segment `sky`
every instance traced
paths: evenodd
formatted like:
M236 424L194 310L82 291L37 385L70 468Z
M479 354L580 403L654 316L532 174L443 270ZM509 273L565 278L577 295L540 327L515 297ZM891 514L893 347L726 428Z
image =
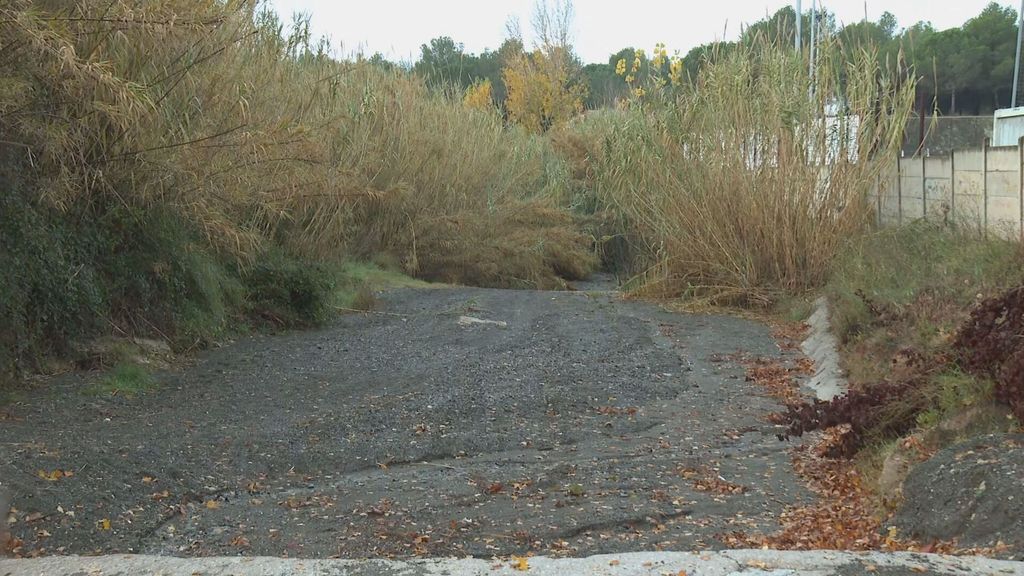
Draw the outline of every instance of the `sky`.
M390 60L412 62L418 59L421 45L438 36L450 36L472 54L497 48L506 36L506 23L510 17L519 18L527 44L531 42L529 23L535 0L307 0L268 0L287 23L295 12L309 13L315 34L330 37L335 48L342 55L383 53ZM630 2L602 0L574 0L575 16L572 33L573 45L584 63L606 62L609 56L624 47L652 48L658 41L685 54L692 47L716 40L737 38L741 25L763 19L788 3L780 0L635 0ZM984 8L990 0L824 0L821 4L835 14L840 25L867 18L876 21L884 11L893 12L902 28L924 19L940 29L958 26ZM802 0L802 10L810 10L811 0ZM1016 6L1016 2L1002 0L999 4Z

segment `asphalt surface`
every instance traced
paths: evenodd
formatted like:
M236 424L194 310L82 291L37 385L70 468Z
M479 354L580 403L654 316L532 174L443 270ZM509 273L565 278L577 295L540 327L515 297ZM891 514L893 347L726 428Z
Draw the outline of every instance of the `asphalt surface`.
M780 407L764 391L746 380L737 354L776 356L782 354L764 325L732 317L676 314L600 291L546 292L445 288L393 290L374 313L345 315L321 330L251 337L199 355L191 365L157 373L158 389L135 397L85 395L94 374L69 375L41 385L0 415L0 483L14 494L13 534L23 541L22 555L139 553L184 556L236 555L318 558L490 557L529 553L568 557L634 551L720 549L722 533L774 531L780 510L812 499L790 467L789 445L764 418ZM465 317L499 323L458 322Z

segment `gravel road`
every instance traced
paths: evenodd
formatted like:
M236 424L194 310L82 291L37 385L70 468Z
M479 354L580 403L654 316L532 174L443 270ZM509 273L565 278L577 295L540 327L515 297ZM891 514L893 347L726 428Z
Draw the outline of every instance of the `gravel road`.
M69 375L41 385L0 415L0 482L13 491L16 511L12 532L24 541L23 553L80 554L130 552L184 556L233 555L366 558L538 554L574 556L642 550L722 549L719 533L772 530L783 507L811 500L790 467L788 449L764 418L779 405L746 378L734 354L781 355L766 326L733 317L676 314L605 291L551 292L442 288L388 291L375 313L345 315L324 329L247 338L199 355L191 365L157 373L158 389L132 398L90 396L82 392L98 374ZM71 471L72 476L53 479L54 470Z

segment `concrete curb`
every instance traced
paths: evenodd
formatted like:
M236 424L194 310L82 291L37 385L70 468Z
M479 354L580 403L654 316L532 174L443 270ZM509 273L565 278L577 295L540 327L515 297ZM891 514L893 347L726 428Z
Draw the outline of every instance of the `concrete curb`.
M815 310L806 321L810 328L810 333L805 341L800 346L805 355L813 361L815 366L815 374L804 384L814 391L816 397L820 400L828 401L845 393L849 389L841 366L838 350L838 341L831 331L828 303L826 297L820 297L814 302Z
M527 574L538 576L567 576L571 575L618 576L826 576L882 575L888 576L928 574L945 576L982 575L999 576L1024 575L1024 563L994 560L978 557L956 557L926 554L902 553L817 551L803 552L763 550L731 550L704 553L664 552L644 552L557 559L536 556L525 560L441 559L402 561L378 560L311 560L251 557L184 558L137 555L114 555L95 557L72 556L17 560L0 560L0 576L283 576L287 575L310 576L468 576L475 575L516 576Z

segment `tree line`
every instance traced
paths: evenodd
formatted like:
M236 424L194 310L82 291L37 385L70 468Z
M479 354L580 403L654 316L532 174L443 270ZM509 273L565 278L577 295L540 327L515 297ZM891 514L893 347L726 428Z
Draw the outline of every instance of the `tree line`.
M921 108L931 109L933 102L942 114L984 114L1010 105L1017 29L1017 11L993 2L960 27L938 30L925 20L902 28L891 13L885 11L877 21L863 20L840 27L833 13L823 10L817 15L818 37L833 36L847 51L859 50L871 45L884 65L904 68L907 72L918 76L918 99ZM400 68L419 75L430 87L463 94L473 86L486 82L493 105L504 108L508 95L506 68L512 63L528 58L530 53L519 35L512 34L496 49L475 54L466 51L461 43L448 36L435 38L422 46L418 60L411 64L391 63L378 53L365 60L389 68ZM586 108L593 109L610 106L627 95L629 88L616 69L622 62L633 63L638 57L642 63L640 76L650 73L650 58L641 48L627 47L609 56L607 62L584 64L567 46L565 83L578 89ZM686 74L693 79L703 63L741 45L748 45L766 33L789 43L794 43L796 14L792 7L786 5L771 16L745 27L738 40L705 44L694 47L683 56ZM810 42L811 15L809 11L802 14L803 43L805 50Z

